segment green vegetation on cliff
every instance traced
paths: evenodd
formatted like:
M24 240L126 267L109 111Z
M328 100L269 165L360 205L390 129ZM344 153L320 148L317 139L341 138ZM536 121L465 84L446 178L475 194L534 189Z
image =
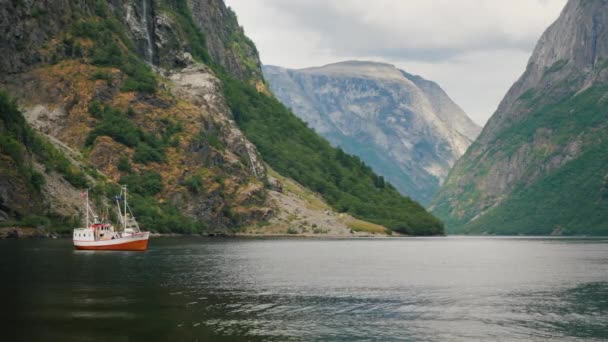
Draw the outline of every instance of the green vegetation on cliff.
M0 226L12 226L35 227L43 226L60 230L67 226L74 226L75 218L62 216L48 210L41 199L41 191L46 182L44 173L57 172L67 181L74 186L82 187L87 186L88 182L83 171L73 166L69 159L68 159L44 137L32 129L28 124L14 101L4 92L0 92L0 181L5 191L21 193L13 195L22 203L0 203L0 209L5 210L9 209L9 220L1 222ZM42 172L36 170L34 162L40 163L44 168Z
M86 187L88 184L83 172L74 167L68 159L44 137L32 129L28 124L14 101L10 99L6 93L0 91L0 133L0 151L9 156L13 160L20 171L30 179L30 183L38 192L44 180L41 174L34 170L32 164L26 159L28 153L34 155L36 160L45 166L47 172L51 171L55 171L61 174L68 182L77 187Z
M558 19L542 34L521 77L509 90L477 140L453 168L431 207L434 213L443 219L450 233L495 234L608 235L608 117L606 108L608 103L608 45L602 43L608 39L608 3L604 1L574 1L568 1Z
M358 158L344 153L342 150L334 148L305 124L276 99L259 92L254 87L227 76L223 77L226 97L235 119L248 138L257 146L265 160L278 172L295 180L307 187L321 194L335 209L365 220L383 225L401 233L416 235L431 235L443 233L443 226L441 222L426 211L422 206L410 199L400 195L392 185L386 183Z
M83 189L91 185L87 179L84 171L75 166L66 156L44 137L31 128L14 102L4 93L0 91L0 158L7 155L14 163L18 170L6 170L0 166L0 176L17 177L23 178L23 183L30 187L25 190L34 198L41 198L40 189L45 183L45 176L34 169L32 158L45 167L44 173L56 171L73 186L79 189ZM131 192L131 204L142 225L147 229L163 233L195 233L205 230L205 225L186 217L174 206L168 203L160 203L154 196L162 190L163 184L160 175L154 172L135 173L128 169L127 175L121 178L121 183L129 185ZM152 135L145 133L125 118L127 114L106 105L101 111L104 117L111 117L115 126L104 120L91 134L92 139L100 135L119 137L118 133L131 138L117 139L126 145L136 146L138 151L144 146L154 154L159 153L146 143L152 141L153 145L162 147L162 143ZM63 217L47 210L46 206L40 204L27 212L14 212L12 219L1 225L32 227L42 226L62 232L67 232L80 223L78 217ZM118 185L104 178L96 177L96 183L91 192L92 201L102 208L119 190ZM111 127L122 131L118 132L113 130L103 131ZM146 159L138 162L146 163L150 160ZM128 165L128 161L122 160L122 163ZM2 160L1 165L6 165ZM12 171L17 171L13 176ZM95 171L92 175L97 176Z
M608 86L600 84L579 93L546 105L538 105L543 95L524 94L532 111L529 115L502 131L491 144L489 154L507 158L525 143L535 146L531 152L533 165L545 165L551 160L559 160L563 151L557 147L578 141L581 154L575 154L561 167L544 171L531 183L519 184L500 205L489 209L480 217L469 222L475 214L476 201L470 201L466 209L470 214L462 216L462 220L456 220L446 211L449 207L446 202L436 203L435 213L446 218L452 232L478 234L483 233L509 235L515 234L538 235L556 233L567 235L608 235L608 152L608 124L605 109ZM473 160L469 162L469 169L489 169L488 161ZM547 131L548 139L542 144L532 145L538 130ZM459 198L476 198L475 187L464 188Z

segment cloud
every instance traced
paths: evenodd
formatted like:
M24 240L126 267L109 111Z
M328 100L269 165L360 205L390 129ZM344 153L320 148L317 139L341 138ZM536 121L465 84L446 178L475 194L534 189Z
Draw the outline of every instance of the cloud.
M508 88L523 71L525 63L541 33L558 15L567 0L512 0L508 1L486 0L332 0L227 0L228 5L233 7L246 31L257 45L264 63L296 68L325 64L347 59L361 59L391 62L407 70L438 82L478 123L484 123ZM479 94L488 94L481 99Z

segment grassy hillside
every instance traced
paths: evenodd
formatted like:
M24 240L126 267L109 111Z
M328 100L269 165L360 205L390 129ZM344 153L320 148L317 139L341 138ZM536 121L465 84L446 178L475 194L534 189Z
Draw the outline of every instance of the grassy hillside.
M524 176L532 181L519 183L499 205L488 209L479 218L475 218L481 194L475 183L463 188L458 195L459 215L455 215L445 197L435 204L434 213L446 219L450 231L457 233L525 234L529 235L557 233L569 234L608 235L608 125L606 109L608 87L598 84L582 92L547 105L542 104L546 97L542 94L526 93L522 98L532 110L530 114L500 132L487 150L475 159L465 159L467 163L459 166L458 171L475 173L479 175L487 174L495 160L509 160L524 146L532 146L527 155L530 159ZM552 167L552 162L567 160L561 167ZM454 188L456 184L447 184L445 191ZM568 153L568 145L578 147ZM543 132L540 140L538 132Z
M464 226L462 233L485 233L509 235L517 234L536 235L545 235L553 232L566 235L597 235L604 236L608 235L608 152L608 140L587 150L578 158L570 162L563 167L549 174L530 186L523 186L516 190L507 201L471 223Z
M257 146L265 160L278 172L293 179L319 193L337 210L349 213L356 217L385 226L402 233L416 235L443 234L443 224L414 201L399 194L394 187L378 176L358 158L344 153L342 150L334 148L293 114L275 98L260 93L253 87L224 75L225 94L236 121L250 140Z

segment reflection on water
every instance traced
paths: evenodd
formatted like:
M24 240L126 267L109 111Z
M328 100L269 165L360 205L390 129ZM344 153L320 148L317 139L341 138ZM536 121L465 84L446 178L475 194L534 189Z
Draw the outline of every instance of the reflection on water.
M69 241L0 241L0 271L3 276L0 286L6 305L0 306L0 321L5 335L21 340L60 340L64 341L101 340L224 340L229 341L284 340L323 340L346 341L356 340L467 341L473 340L600 341L608 338L608 241L600 239L453 238L324 240L274 239L154 239L148 253L100 252L74 252Z

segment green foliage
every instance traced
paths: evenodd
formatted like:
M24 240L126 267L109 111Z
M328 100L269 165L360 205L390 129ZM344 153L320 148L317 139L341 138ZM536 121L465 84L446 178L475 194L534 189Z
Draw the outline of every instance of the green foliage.
M89 113L94 117L98 119L102 119L104 115L104 110L105 112L103 105L100 101L96 100L92 100L89 106Z
M157 86L156 77L147 64L144 63L133 55L129 55L125 64L120 68L129 76L125 81L125 82L121 88L122 91L137 91L147 93L155 93Z
M118 170L127 173L131 173L132 171L132 169L130 163L129 158L125 156L121 156L117 165Z
M328 232L328 230L316 227L317 226L313 225L313 233L316 234L327 234Z
M169 1L164 1L166 4L166 10L170 13L177 23L179 27L186 37L186 41L189 43L192 56L196 59L206 64L211 64L212 62L211 58L210 58L206 48L206 42L204 34L200 31L194 22L193 17L186 0L173 0Z
M201 177L197 175L190 177L184 181L183 180L182 185L188 188L191 192L196 193L200 193L202 189L203 185L203 182Z
M22 142L27 143L29 138L31 138L31 132L22 114L19 110L15 101L9 98L8 94L0 91L0 119L6 131L10 133L14 138Z
M23 218L21 222L22 222L23 226L28 227L49 226L50 226L51 221L48 217L32 215L33 216L27 216Z
M147 171L140 174L136 174L128 175L121 177L120 183L128 185L131 192L138 194L142 196L151 196L155 195L160 192L163 188L162 178L160 174L156 172L151 171Z
M158 163L163 162L167 159L164 154L164 150L160 149L155 149L151 147L145 143L140 143L137 147L133 159L136 163L147 164L152 162L156 162Z
M75 168L67 157L46 139L34 131L27 123L18 108L15 102L10 99L7 94L0 92L0 120L6 132L0 136L0 149L6 154L10 156L21 170L29 178L30 184L39 191L44 182L43 176L33 170L31 165L25 165L24 154L25 148L36 156L38 161L42 163L50 171L58 171L68 182L77 187L84 187L88 186L88 182L83 172Z
M179 144L179 140L174 136L178 133L183 132L183 126L181 122L177 122L163 117L160 121L164 126L161 131L161 140L163 145L177 147Z
M213 131L209 131L205 132L203 131L200 136L201 140L205 141L211 146L216 149L220 151L224 151L225 150L225 146L223 142L222 142L217 133L217 132Z
M463 159L471 170L485 169L498 158L508 158L523 145L532 142L540 128L544 132L546 141L532 150L528 172L541 172L534 181L517 184L511 193L505 193L505 200L498 206L489 209L480 217L469 223L470 219L478 214L476 199L479 193L474 183L464 187L456 199L461 206L457 209L466 215L460 219L451 216L452 206L446 201L439 202L434 212L445 219L451 231L457 233L526 234L548 234L555 230L568 234L608 235L608 202L606 197L608 166L608 155L605 151L608 147L608 114L605 109L608 86L596 85L583 92L564 97L544 105L538 105L544 96L527 96L532 111L520 120L503 130L490 145L487 153L491 158L471 160ZM550 164L554 157L563 158L563 149L577 139L581 145L581 154L558 169L544 172L541 166ZM554 146L554 150L545 147Z
M36 6L33 10L32 8L31 15L32 17L37 19L44 16L48 14L48 13L45 9L37 7Z
M14 137L7 135L0 135L0 152L1 152L9 156L18 165L22 165L23 161L24 149L19 141L17 141Z
M86 145L91 145L98 136L109 136L118 142L130 147L136 147L144 138L144 134L141 129L129 120L125 113L117 109L110 106L101 107L101 105L95 102L93 102L90 109L91 113L94 117L100 117L101 119L92 131L87 139Z
M124 32L121 24L105 12L100 9L99 13L105 13L103 17L81 20L76 23L72 30L72 34L76 37L93 39L94 44L92 48L88 53L91 57L91 63L95 65L109 67L115 67L121 70L128 76L121 88L122 91L137 91L147 93L155 93L157 86L156 76L150 67L142 60L137 56L130 40ZM111 79L111 75L95 74L105 80ZM66 54L73 57L78 57L77 54L71 52ZM71 46L67 46L72 51Z
M165 144L161 141L153 134L146 133L131 121L128 114L110 106L104 106L97 102L92 102L89 111L93 116L101 119L89 135L86 142L87 145L92 145L98 136L108 136L112 138L116 141L130 147L137 147L133 158L135 162L146 164L152 162L163 162L166 160L165 151Z
M465 226L463 232L470 233L487 233L507 235L521 234L530 235L545 235L557 230L566 235L595 235L604 236L608 235L608 198L607 194L608 156L606 152L608 148L608 140L601 144L593 147L584 152L579 158L568 163L563 167L545 176L530 186L523 186L517 189L506 202L488 212L479 219Z
M226 97L236 121L247 136L257 147L265 159L274 169L313 190L320 193L334 208L365 220L383 225L399 232L414 235L430 235L443 233L443 226L441 222L428 213L417 203L400 195L392 185L384 182L367 166L358 158L348 155L341 150L331 147L327 141L321 138L277 100L260 93L253 87L226 75L222 75Z
M53 214L43 216L32 214L14 220L0 221L0 227L25 227L36 228L41 227L51 231L63 234L70 234L73 228L78 226L81 220L77 217L69 217Z
M111 73L104 71L99 70L95 72L91 77L92 80L100 80L111 81L112 79L113 78Z
M152 197L145 197L138 194L132 194L129 198L130 204L139 223L143 229L150 230L161 233L170 233L193 234L200 233L206 230L205 225L181 214L178 209L168 203L160 204Z

